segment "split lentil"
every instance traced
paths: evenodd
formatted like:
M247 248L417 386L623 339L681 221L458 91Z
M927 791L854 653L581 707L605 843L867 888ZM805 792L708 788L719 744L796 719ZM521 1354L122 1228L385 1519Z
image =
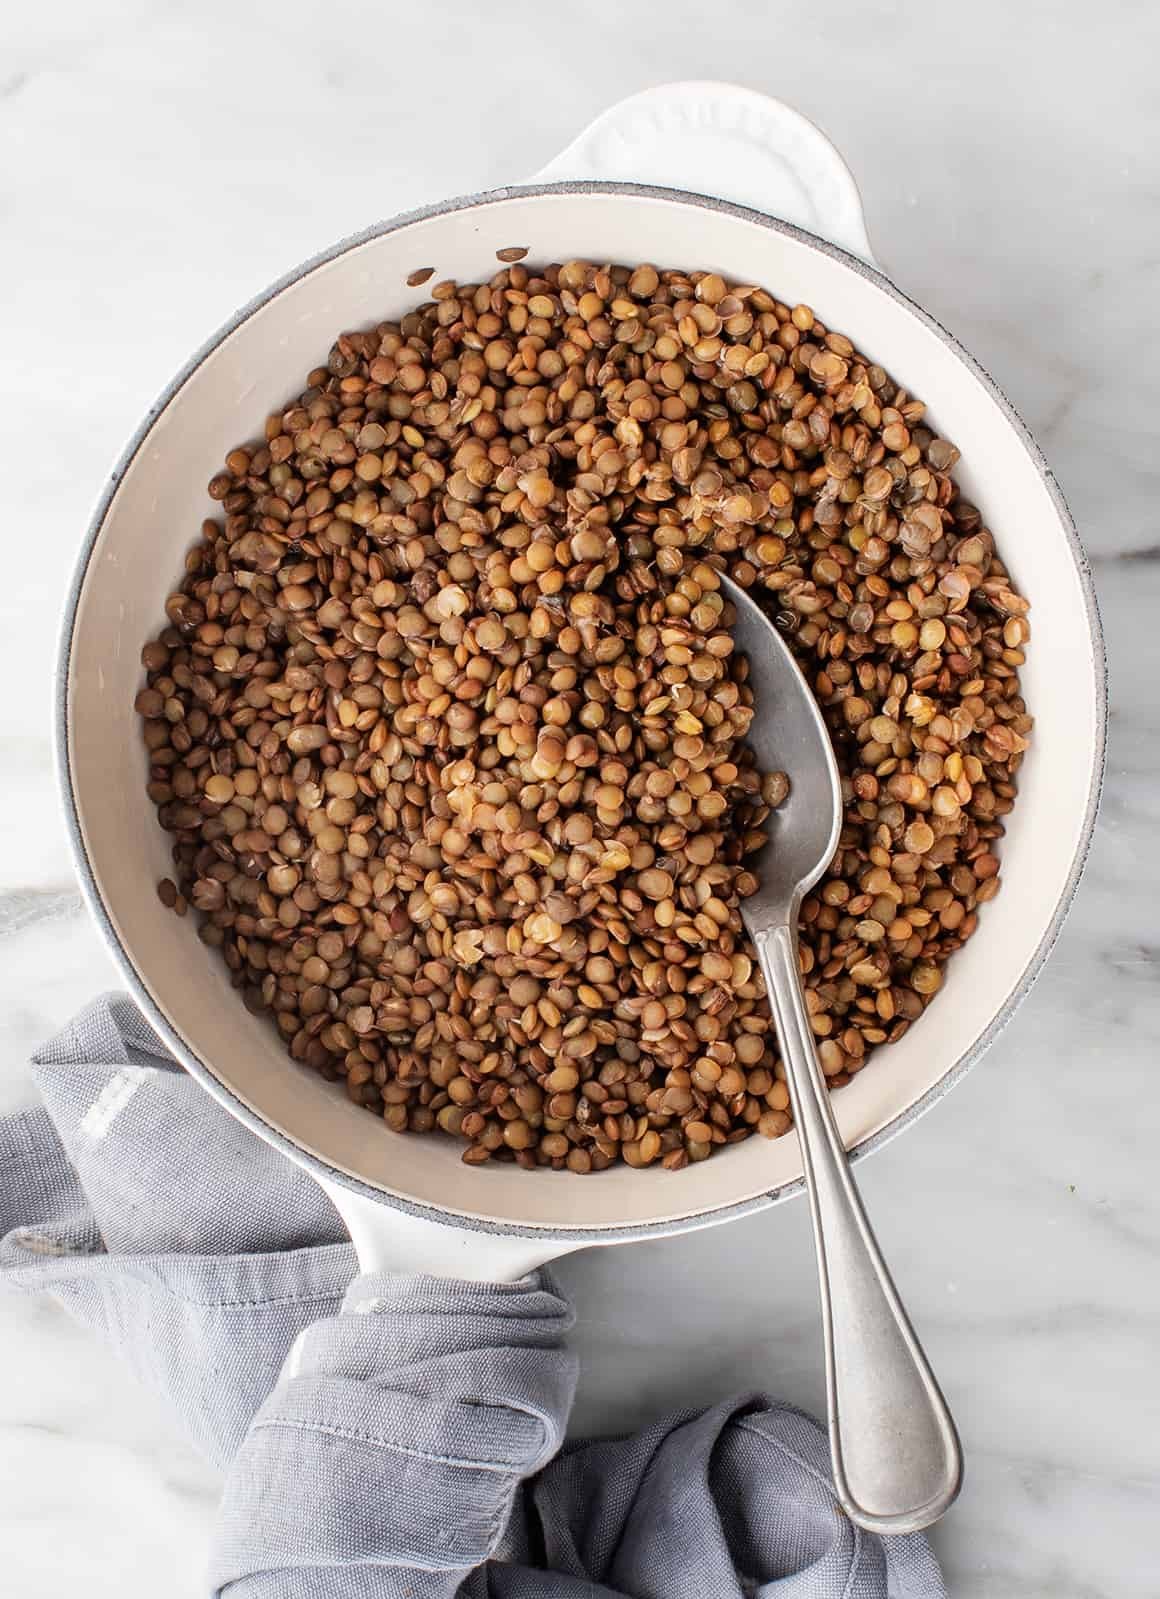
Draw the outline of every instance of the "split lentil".
M926 424L924 407L811 311L715 274L570 263L532 272L511 249L488 284L437 283L402 321L342 336L295 402L268 420L263 439L235 448L208 486L223 515L204 524L158 637L143 648L146 682L137 699L148 757L148 792L173 840L174 872L157 891L225 961L250 1008L270 1013L290 1051L399 1131L441 1130L467 1141L464 1157L586 1172L624 1163L677 1169L755 1131L776 1138L792 1125L762 982L737 907L757 885L745 862L789 788L784 773L758 774L744 739L754 707L717 571L754 590L784 629L828 721L842 775L845 819L835 861L801 909L801 948L808 1010L830 1084L843 1084L920 1015L999 884L997 848L1031 727L1017 680L1030 625L992 538L950 477L958 452Z

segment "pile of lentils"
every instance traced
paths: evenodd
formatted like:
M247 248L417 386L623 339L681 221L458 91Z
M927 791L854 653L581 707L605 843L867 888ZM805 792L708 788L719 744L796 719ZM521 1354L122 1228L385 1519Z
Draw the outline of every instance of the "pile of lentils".
M143 649L148 791L173 842L174 871L158 892L181 915L192 905L250 1009L270 1013L293 1058L333 1080L395 1131L442 1131L466 1141L463 1159L590 1172L616 1163L678 1169L756 1131L775 1138L791 1126L788 1094L761 979L738 909L758 885L748 866L789 786L783 773L759 774L745 740L754 704L717 573L752 589L786 633L828 721L842 775L845 821L834 862L801 909L801 955L809 1013L828 1080L841 1086L921 1014L999 883L996 849L1031 726L1017 682L1030 627L992 538L950 476L958 451L924 424L924 407L811 311L711 273L570 263L532 272L512 249L488 284L441 283L403 320L342 336L293 404L267 420L264 440L234 449L208 487L224 515L204 523L158 637Z

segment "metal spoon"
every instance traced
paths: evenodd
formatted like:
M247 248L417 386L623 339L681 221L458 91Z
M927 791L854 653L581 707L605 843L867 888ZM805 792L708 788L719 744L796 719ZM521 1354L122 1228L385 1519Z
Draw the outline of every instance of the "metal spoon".
M740 587L722 575L723 590L736 609L734 644L747 657L756 713L747 738L763 770L785 770L791 783L789 797L771 818L769 841L752 863L762 886L742 904L742 917L758 952L778 1036L800 1145L813 1222L821 1292L830 1441L837 1494L850 1519L868 1530L887 1533L913 1532L937 1520L955 1499L961 1483L961 1451L954 1424L879 1250L851 1174L813 1042L800 974L797 928L801 899L817 882L836 851L842 819L840 783L831 743L820 711L786 643L761 609Z

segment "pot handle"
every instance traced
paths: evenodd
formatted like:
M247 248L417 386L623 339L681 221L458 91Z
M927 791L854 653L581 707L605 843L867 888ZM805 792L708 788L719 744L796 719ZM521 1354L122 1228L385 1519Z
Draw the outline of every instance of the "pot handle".
M386 1271L486 1282L513 1282L555 1259L573 1252L582 1245L554 1236L517 1236L458 1228L428 1219L375 1200L336 1181L315 1176L351 1233L362 1273Z
M728 83L689 81L657 86L627 98L607 109L530 181L542 183L575 180L649 183L735 202L800 227L874 265L860 195L851 172L835 147L815 125L784 102Z

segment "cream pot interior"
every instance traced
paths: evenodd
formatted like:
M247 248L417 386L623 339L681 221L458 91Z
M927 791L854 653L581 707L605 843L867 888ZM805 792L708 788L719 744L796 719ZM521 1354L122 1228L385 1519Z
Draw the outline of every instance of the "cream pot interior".
M934 424L962 450L961 486L979 504L1032 610L1033 636L1023 680L1036 728L1003 852L1004 891L983 910L980 931L950 963L944 988L924 1018L834 1097L846 1143L861 1145L904 1124L978 1054L1025 989L1049 945L1074 885L1090 829L1102 749L1102 660L1082 556L1044 465L994 390L938 328L867 268L805 234L736 208L673 194L575 185L552 190L507 192L394 224L336 250L255 305L181 377L129 457L98 520L67 623L62 684L66 734L63 771L88 890L139 998L175 1049L215 1092L305 1154L390 1196L493 1225L586 1230L668 1227L774 1196L801 1177L797 1140L754 1138L676 1174L617 1167L595 1177L461 1164L458 1143L433 1137L395 1136L333 1086L288 1060L272 1025L247 1013L219 961L158 901L154 886L170 867L169 846L144 792L145 760L132 702L142 680L139 649L158 621L209 503L205 486L227 451L294 395L338 333L399 315L423 296L404 281L416 268L433 267L437 276L477 281L495 271L498 248L526 245L531 264L578 257L699 267L761 284L789 303L805 301L928 404Z

